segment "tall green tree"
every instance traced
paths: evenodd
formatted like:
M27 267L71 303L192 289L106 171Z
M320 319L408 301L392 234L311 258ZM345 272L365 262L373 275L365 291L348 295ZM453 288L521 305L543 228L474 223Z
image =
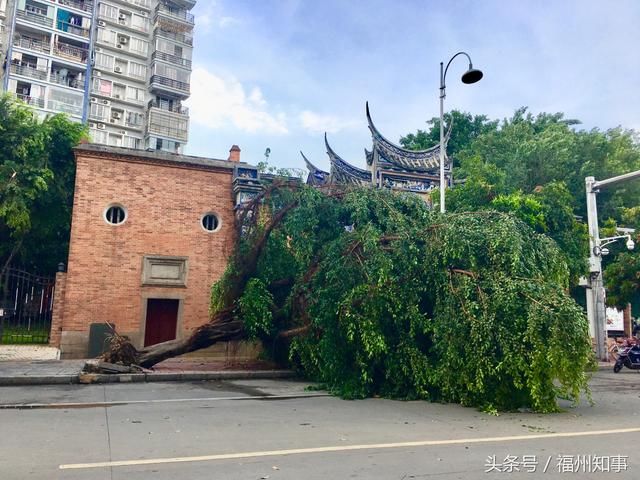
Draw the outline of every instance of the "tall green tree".
M513 213L537 231L548 235L556 241L564 253L571 272L571 285L576 286L580 275L585 272L587 252L587 234L584 222L576 220L586 215L585 176L592 176L601 179L640 169L640 148L637 132L618 128L602 131L595 129L587 131L578 129L579 120L566 119L562 113L543 113L534 115L524 107L516 110L512 116L499 122L490 120L485 116L452 111L453 125L452 141L447 152L455 157L454 178L465 183L447 192L447 207L454 212L493 209ZM640 181L602 190L599 196L599 214L602 224L609 219L613 224L636 227L639 217ZM429 122L432 129L403 137L400 142L408 148L420 149L433 144L439 137L437 118ZM617 256L613 255L607 261L611 264ZM456 136L456 129L462 130Z
M448 144L447 152L454 161L454 167L459 166L457 153L465 149L479 136L496 130L499 122L490 120L484 115L471 115L470 113L454 110L444 115L445 130L451 127L451 135ZM403 147L415 150L422 150L430 148L439 143L440 137L440 121L439 117L435 117L427 121L428 129L424 130L419 130L415 133L410 133L400 139L400 143Z
M30 270L45 273L53 272L57 263L66 259L73 198L75 168L72 149L87 135L85 127L69 120L63 115L50 116L42 120L30 109L9 95L5 95L0 98L0 259L3 271L11 264L22 266Z

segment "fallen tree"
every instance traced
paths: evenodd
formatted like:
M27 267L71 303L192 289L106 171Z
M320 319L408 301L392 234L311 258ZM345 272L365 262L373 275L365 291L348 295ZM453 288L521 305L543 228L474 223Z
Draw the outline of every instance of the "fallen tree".
M222 278L211 290L211 320L183 340L167 342L137 352L129 342L119 342L104 358L149 367L163 360L228 340L260 339L268 353L343 397L358 398L373 395L455 402L493 410L531 407L538 411L556 411L558 395L575 401L587 388L585 370L592 357L587 323L581 308L566 294L568 271L554 242L507 214L490 211L441 215L430 211L419 197L369 189L314 189L296 185L273 185L243 209L237 221L241 238ZM124 360L121 354L125 345L128 353Z

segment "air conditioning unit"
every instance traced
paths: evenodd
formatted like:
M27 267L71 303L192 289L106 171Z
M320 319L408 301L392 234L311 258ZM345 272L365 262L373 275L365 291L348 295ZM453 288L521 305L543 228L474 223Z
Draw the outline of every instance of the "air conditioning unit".
M126 20L126 16L124 14L120 14L118 18L118 19L122 21L122 20Z
M122 135L125 135L127 132L124 130L122 130L118 132Z
M101 123L99 123L98 125L97 123L97 128L102 130L103 129L107 128L106 127L105 124Z
M117 44L116 47L117 48L121 49L122 47L122 45L121 44Z
M101 20L99 22L98 20L98 25L101 27L106 27L106 22L105 22Z
M120 112L115 111L113 112L112 113L112 118L115 119L120 119L121 117L121 116Z
M108 106L112 103L108 100L102 100L101 103Z
M111 120L110 118L110 123L116 123L116 119L112 118Z
M126 37L119 37L118 41L119 41L120 44L125 45L128 43L128 38Z
M89 123L89 127L94 129L96 128L96 124L94 123Z
M113 98L115 99L119 99L122 97L118 94L114 94Z
M99 47L95 47L95 52L100 53L102 52L102 49Z
M97 103L98 99L95 97L91 97L90 100L91 103Z
M122 73L122 68L119 66L115 66L114 71L116 73Z

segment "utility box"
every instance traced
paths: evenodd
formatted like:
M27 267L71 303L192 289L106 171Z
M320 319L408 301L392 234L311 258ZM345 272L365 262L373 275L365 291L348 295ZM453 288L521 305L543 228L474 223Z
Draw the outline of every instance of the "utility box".
M94 323L90 325L88 358L95 358L99 356L107 350L108 342L109 337L115 332L115 326L104 323Z

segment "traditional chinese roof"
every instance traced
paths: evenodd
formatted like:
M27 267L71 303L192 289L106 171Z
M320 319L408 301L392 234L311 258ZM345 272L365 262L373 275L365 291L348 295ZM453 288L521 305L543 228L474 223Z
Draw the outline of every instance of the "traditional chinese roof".
M309 170L309 174L307 178L307 184L316 186L321 185L328 183L330 177L330 173L322 170L318 168L309 161L301 150L300 153L304 160L308 170Z
M371 153L371 163L375 158L380 167L409 172L424 173L432 172L439 169L440 146L437 145L426 150L417 151L406 149L395 144L386 139L378 130L375 126L371 118L369 107L367 101L366 108L366 112L369 128L371 132L373 140L373 150ZM450 136L451 126L444 139L445 157L446 159L446 146ZM365 150L367 157L369 163L369 153ZM445 166L448 162L445 159Z
M365 156L367 164L368 165L372 165L373 161L373 151L370 151L365 148L364 150L365 152Z
M355 167L344 160L332 150L328 142L326 132L325 135L325 143L330 161L331 165L331 183L344 183L364 185L371 184L371 172Z

